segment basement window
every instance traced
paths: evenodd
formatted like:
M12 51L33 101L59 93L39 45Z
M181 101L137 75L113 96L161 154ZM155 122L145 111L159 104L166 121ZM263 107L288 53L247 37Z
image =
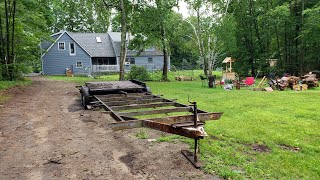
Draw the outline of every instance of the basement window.
M58 42L58 50L65 50L65 42Z
M101 37L96 37L96 39L97 43L101 43L102 41L101 42Z

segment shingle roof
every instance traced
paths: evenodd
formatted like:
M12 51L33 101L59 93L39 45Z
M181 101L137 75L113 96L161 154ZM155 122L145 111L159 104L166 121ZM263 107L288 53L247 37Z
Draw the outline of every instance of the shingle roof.
M121 42L121 33L119 32L108 32L108 33L110 37L113 42L113 44L115 51L116 56L120 56ZM155 51L144 51L140 53L140 56L157 56L164 55L162 54L164 53L157 48L156 47ZM130 56L137 56L138 51L134 50L129 50L128 48L127 53L127 55ZM134 37L135 36L131 36L130 39L133 39ZM128 34L127 37L128 39Z
M121 42L121 32L108 32L109 35L112 40L112 41L117 42ZM134 38L132 36L131 35L130 39ZM127 37L128 39L128 35L127 33Z
M161 52L157 47L155 50L156 51L144 51L140 53L140 56L162 56L163 54L162 50ZM114 47L116 55L116 56L120 56L121 42L113 42ZM134 50L129 50L128 48L127 52L127 56L137 56L138 51Z
M74 33L68 32L69 35L91 55L91 57L115 57L115 53L113 48L111 40L107 33ZM96 38L96 37L100 37L101 39L101 43L97 43Z
M78 33L68 32L64 31L64 32L60 32L52 35L52 37L57 40L61 35L65 32L66 33L77 43L92 57L111 57L120 56L121 42L121 33L119 32L97 33ZM140 53L140 56L162 56L163 52L157 48L155 48L155 51L144 51ZM133 50L127 50L127 55L130 56L137 56L138 52L139 51ZM52 47L53 43L52 42L50 47L50 44L42 44L42 47L48 50ZM96 37L100 37L101 39L101 43L97 43ZM60 35L59 37L53 37L53 36L57 36ZM130 39L133 39L133 36L131 36Z

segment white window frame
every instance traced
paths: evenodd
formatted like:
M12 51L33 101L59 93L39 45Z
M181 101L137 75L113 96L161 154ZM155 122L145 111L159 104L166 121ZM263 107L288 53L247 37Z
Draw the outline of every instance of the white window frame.
M71 56L77 55L76 54L76 46L74 42L70 42L69 45L69 52ZM74 53L71 53L71 44L73 44L74 48Z
M76 68L83 68L83 62L81 61L77 61L76 64ZM81 63L81 67L78 67L78 63Z
M62 51L66 49L65 46L65 42L58 42L58 50L61 50ZM61 43L64 44L64 48L62 49L60 49L60 45Z

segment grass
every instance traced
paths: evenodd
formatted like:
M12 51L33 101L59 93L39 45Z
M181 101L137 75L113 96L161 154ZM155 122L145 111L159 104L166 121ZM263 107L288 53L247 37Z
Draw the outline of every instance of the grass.
M139 129L137 133L135 135L137 138L142 139L148 139L149 137L148 133L142 128L140 129Z
M74 76L76 77L59 76L46 76L48 79L60 81L69 81L75 83L79 85L83 85L85 83L83 82L94 81L115 81L119 79L118 75L104 75L106 76L101 76L101 77L96 79L92 78L84 77L80 77Z
M220 120L207 122L205 127L208 137L201 141L200 149L201 154L200 156L205 165L202 169L207 172L216 174L224 178L239 179L320 179L320 113L319 109L320 105L319 97L320 93L320 88L306 91L292 91L290 90L269 92L254 91L243 88L239 90L226 91L219 87L212 89L206 87L202 87L199 78L195 81L185 81L181 82L173 80L174 76L182 72L170 72L170 78L171 82L147 82L154 94L163 94L165 98L172 99L177 98L180 103L188 104L188 95L191 100L197 101L199 108L210 112L222 112L224 113ZM159 137L157 141L172 142L178 140L176 136ZM75 82L81 82L88 81L88 78L70 79ZM71 80L64 77L49 77L50 79L67 80ZM117 80L118 76L112 76L104 79ZM137 133L137 137L144 138L144 132ZM201 71L194 71L193 74L197 78ZM192 75L190 71L185 71L183 75ZM192 146L193 140L182 140L191 144ZM153 79L157 76L154 74Z
M72 77L62 76L46 76L48 79L60 81L68 81L73 82L79 85L83 85L85 83L83 82L94 81L116 81L119 79L119 75L115 74L111 74L113 75L107 75L99 76L101 77L94 79L96 78L80 77L76 76ZM195 79L199 79L199 75L204 73L203 72L202 70L182 70L184 71L169 72L168 77L169 80L171 81L175 81L175 76L191 76L197 78ZM150 75L152 81L159 81L161 78L161 71L154 71L156 72L151 72ZM219 74L219 72L214 72L214 74Z
M1 94L1 91L12 88L13 87L17 86L21 86L28 85L32 83L30 80L24 79L26 80L14 81L0 81L0 102L3 102L9 99L9 97L8 96L3 94L2 92Z
M164 135L158 138L157 139L158 142L174 142L178 140L185 139L184 137L177 135L168 135L166 136Z
M320 89L297 92L298 91L277 91L269 93L265 92L247 90L245 87L240 90L226 91L220 88L210 89L206 87L202 87L200 81L195 81L191 82L148 82L154 94L164 94L166 98L177 98L179 102L187 104L188 96L193 100L196 100L200 109L212 112L225 112L219 121L208 122L205 127L209 137L201 141L201 157L205 164L204 170L209 173L214 173L224 178L241 179L249 178L258 179L263 179L267 178L276 179L320 179L320 111L318 111L320 104L319 97L320 93ZM261 150L254 149L256 146L265 148Z

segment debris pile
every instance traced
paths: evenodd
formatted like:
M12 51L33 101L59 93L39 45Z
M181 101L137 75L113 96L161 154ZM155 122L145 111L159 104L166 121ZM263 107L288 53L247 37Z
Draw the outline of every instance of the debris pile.
M275 80L270 80L269 83L270 87L274 88L272 89L285 90L286 88L290 88L292 90L296 90L300 91L301 90L305 90L316 87L319 87L318 83L318 79L317 79L315 74L307 74L305 75L300 77L292 76L285 76L281 78L277 77L276 78Z
M307 74L301 77L302 79L302 84L304 84L308 85L308 89L309 88L319 87L318 80L316 77L316 74Z

